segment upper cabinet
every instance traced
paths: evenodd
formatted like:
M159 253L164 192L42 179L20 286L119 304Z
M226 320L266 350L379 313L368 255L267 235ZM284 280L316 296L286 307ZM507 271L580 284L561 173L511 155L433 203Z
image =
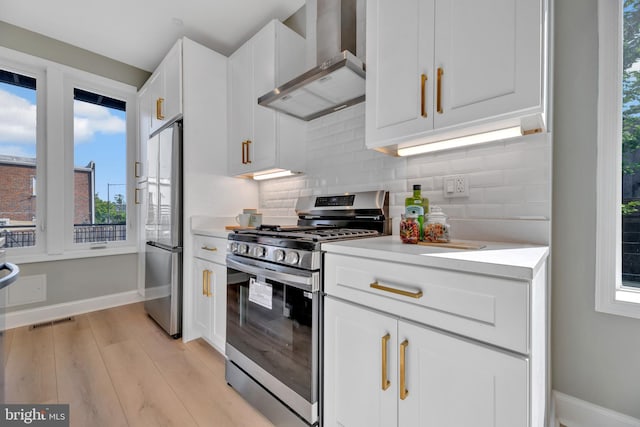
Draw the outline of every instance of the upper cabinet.
M166 124L182 115L183 111L182 88L182 39L179 39L174 45L157 68L138 93L139 123L139 131L138 160L135 164L134 174L137 182L146 181L147 174L146 155L146 142L151 134Z
M524 133L543 131L544 127L546 77L545 18L545 0L401 0L393 2L370 0L367 4L367 22L366 141L369 148L394 151L398 147L450 138L520 125Z
M229 175L253 177L261 172L281 170L302 171L304 167L304 146L306 126L304 122L258 105L256 99L305 71L305 39L277 20L273 20L236 51L229 59L229 139L228 143Z
M153 133L167 123L175 119L182 114L182 40L178 40L165 57L150 79L148 85L149 94L148 99L152 104L147 108L151 111L150 124L150 133Z

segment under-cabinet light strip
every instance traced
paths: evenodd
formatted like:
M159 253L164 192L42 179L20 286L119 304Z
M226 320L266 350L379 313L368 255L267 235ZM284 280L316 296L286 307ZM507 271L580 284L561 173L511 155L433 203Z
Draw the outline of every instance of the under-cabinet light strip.
M396 151L399 156L408 156L461 147L487 142L511 138L524 135L520 126L515 126L507 128L451 139L432 142L404 148L400 148Z
M254 174L253 177L254 180L264 180L283 177L296 175L296 173L289 170L282 170L284 171L280 171L260 174Z

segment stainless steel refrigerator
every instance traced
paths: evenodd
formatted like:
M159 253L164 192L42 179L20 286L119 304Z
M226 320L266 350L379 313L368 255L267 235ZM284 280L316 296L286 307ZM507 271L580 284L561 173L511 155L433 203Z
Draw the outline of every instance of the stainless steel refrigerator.
M147 202L145 229L146 242L145 249L145 310L170 336L177 338L181 336L182 326L182 193L182 122L176 121L164 127L151 135L147 145Z

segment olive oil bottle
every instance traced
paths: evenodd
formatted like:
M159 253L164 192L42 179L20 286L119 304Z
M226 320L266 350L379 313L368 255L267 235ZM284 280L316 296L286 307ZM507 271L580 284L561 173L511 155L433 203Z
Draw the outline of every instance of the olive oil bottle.
M413 196L405 198L405 214L416 214L420 229L420 240L423 240L424 227L425 217L429 211L429 203L427 198L423 198L421 194L421 184L413 185Z

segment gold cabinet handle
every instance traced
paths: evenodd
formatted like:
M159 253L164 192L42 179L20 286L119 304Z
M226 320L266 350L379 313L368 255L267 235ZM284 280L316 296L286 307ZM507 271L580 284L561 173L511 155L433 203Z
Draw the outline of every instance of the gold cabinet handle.
M140 178L142 174L141 171L142 167L142 163L138 161L136 161L134 165L134 174L135 178Z
M406 389L406 349L408 346L408 340L405 339L400 346L400 399L404 401L410 392Z
M390 386L390 382L387 375L387 350L388 342L390 338L390 334L388 333L382 337L381 349L382 353L382 361L381 366L382 378L381 382L382 390L387 390Z
M250 159L250 145L252 142L251 140L247 140L246 143L246 162L247 164L251 164L252 163Z
M206 290L208 275L208 270L204 269L202 273L202 295L206 295Z
M215 247L209 247L205 245L206 246L202 246L201 249L204 250L212 252L216 252L217 250L217 248Z
M141 201L139 197L139 192L142 190L138 188L135 188L134 193L134 204L139 205L137 204L141 204Z
M246 153L245 149L247 142L248 141L242 141L242 164L246 164Z
M164 99L165 98L159 98L157 99L156 104L156 118L159 120L164 120L165 118L162 112Z
M422 291L412 292L394 288L388 286L382 285L377 281L370 284L371 289L372 288L396 294L413 298L418 299L422 297L423 293Z
M423 73L422 75L421 73L421 116L425 118L427 117L426 104L426 92L425 94L426 86L426 81L428 80L427 75Z
M207 297L211 297L211 277L212 271L208 270L207 271L207 280L206 295Z
M440 114L444 113L443 112L441 95L442 93L442 78L443 72L444 74L443 68L438 68L437 71L437 112Z

